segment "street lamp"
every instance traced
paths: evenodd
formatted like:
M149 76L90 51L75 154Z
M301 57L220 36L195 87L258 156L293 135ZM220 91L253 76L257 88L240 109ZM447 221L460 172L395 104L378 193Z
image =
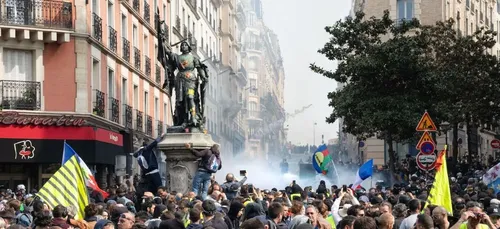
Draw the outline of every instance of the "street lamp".
M450 124L448 122L444 122L440 124L440 127L441 131L445 133L445 142L446 146L449 146L448 145L448 132L450 129ZM447 147L446 148L446 153L448 157L448 147Z
M313 127L313 146L315 146L315 128L317 124L318 123L314 122Z

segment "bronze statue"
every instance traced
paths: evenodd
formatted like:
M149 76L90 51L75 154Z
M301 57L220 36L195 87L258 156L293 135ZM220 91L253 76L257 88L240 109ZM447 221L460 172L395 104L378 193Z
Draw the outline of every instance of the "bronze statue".
M182 131L197 132L205 131L204 128L205 119L203 109L205 101L205 89L208 82L208 76L205 65L201 63L199 59L191 54L191 48L188 42L184 41L180 42L180 46L181 54L175 54L170 50L165 30L161 29L162 22L157 17L157 28L159 28L158 43L159 41L158 59L162 64L166 71L165 81L163 87L168 89L171 93L175 87L176 95L174 118L173 116L174 127L168 129L172 132ZM173 74L176 69L177 71L176 75ZM199 90L201 87L201 93Z

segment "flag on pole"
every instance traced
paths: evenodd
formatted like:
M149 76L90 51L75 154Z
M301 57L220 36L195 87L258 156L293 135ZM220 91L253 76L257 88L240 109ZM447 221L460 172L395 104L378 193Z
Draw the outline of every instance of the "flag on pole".
M372 176L373 172L373 159L370 159L361 166L358 170L356 175L356 179L352 186L353 189L356 189L361 188L360 185L363 181Z
M85 163L82 158L80 158L78 154L65 142L64 145L63 155L62 160L62 164L66 163L70 158L75 157L76 157L79 164L82 170L85 181L86 186L102 194L103 198L106 199L109 195L108 193L103 190L98 186L94 176L92 172Z
M436 161L436 175L425 206L424 209L430 204L444 207L448 212L448 214L453 215L453 211L451 199L451 194L449 184L446 159L446 152L447 146L445 145L444 149L440 153Z
M89 200L86 186L85 185L85 180L83 176L83 171L78 161L77 157L74 156L68 159L43 186L36 195L46 203L52 209L58 205L62 205L66 207L72 206L76 209L74 219L84 219L84 208L89 204Z
M322 144L324 145L319 146L316 151L313 155L312 160L312 164L315 170L319 173L326 174L328 171L328 166L332 159L331 155L330 155L328 150L326 144Z

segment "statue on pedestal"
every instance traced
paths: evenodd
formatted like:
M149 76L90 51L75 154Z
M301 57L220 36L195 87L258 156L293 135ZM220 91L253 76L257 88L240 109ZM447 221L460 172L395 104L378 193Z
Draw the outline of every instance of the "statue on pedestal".
M158 37L159 43L158 59L162 64L169 74L164 84L168 88L170 92L175 88L176 101L175 102L175 111L173 116L174 126L168 132L188 132L195 133L204 132L205 117L203 113L203 109L205 100L205 89L208 82L208 76L205 65L196 57L191 54L192 50L189 43L185 41L180 42L180 54L174 53L167 48L168 42L164 39L166 34L162 34L161 29ZM176 76L172 73L177 70ZM159 22L156 26L160 26Z

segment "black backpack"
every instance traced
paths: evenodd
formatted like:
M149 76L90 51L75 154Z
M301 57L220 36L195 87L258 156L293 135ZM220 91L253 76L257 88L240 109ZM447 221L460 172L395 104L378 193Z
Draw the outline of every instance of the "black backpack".
M221 167L221 161L220 157L218 157L214 154L212 154L208 159L208 160L203 163L203 167L209 172L212 173L216 173Z

